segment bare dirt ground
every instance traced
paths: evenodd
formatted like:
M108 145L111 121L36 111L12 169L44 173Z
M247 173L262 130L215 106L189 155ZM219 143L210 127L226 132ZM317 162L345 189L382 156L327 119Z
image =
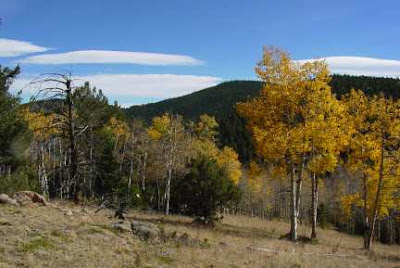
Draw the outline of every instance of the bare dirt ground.
M67 203L50 206L42 206L16 207L0 204L0 267L112 267L121 268L182 267L223 268L290 267L294 268L319 267L323 268L336 267L360 267L365 268L400 267L400 247L375 244L371 252L366 252L361 248L362 242L360 237L354 237L331 230L320 230L318 244L294 242L278 239L289 230L289 224L276 221L265 221L242 216L227 216L213 229L193 225L190 218L179 216L171 216L133 211L128 214L130 220L151 221L166 233L174 235L177 239L159 239L144 241L135 236L129 231L120 231L111 227L115 220L110 218L111 212L104 210L96 213L94 208L85 208ZM300 235L309 235L309 230L305 227L300 227Z

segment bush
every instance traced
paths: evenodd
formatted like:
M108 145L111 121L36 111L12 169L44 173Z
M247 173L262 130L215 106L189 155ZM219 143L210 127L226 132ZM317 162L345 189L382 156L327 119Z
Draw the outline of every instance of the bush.
M39 183L37 177L27 170L22 168L9 175L0 176L0 193L4 193L12 196L15 192L27 190L38 192L41 192Z
M317 219L321 228L327 228L328 226L329 219L328 210L325 204L323 203L322 203L318 206L317 210L319 211L317 213L318 217Z
M186 215L196 217L196 221L212 225L217 219L217 210L222 206L226 206L232 201L236 201L239 195L238 187L229 179L226 172L217 165L216 161L208 159L204 157L199 158L194 160L191 166L190 171L187 175L182 178L175 181L172 193L172 208L177 212Z

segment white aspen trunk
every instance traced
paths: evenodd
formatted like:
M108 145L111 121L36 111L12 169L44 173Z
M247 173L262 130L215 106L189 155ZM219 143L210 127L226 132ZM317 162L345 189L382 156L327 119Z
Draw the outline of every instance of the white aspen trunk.
M168 215L169 215L170 205L170 190L171 184L172 172L172 168L169 168L168 173L168 175L166 187L166 203L165 214Z
M61 140L59 140L59 171L60 189L60 199L63 200L64 188L63 168L63 153Z
M296 193L296 215L298 221L300 215L301 201L301 192L302 188L303 176L305 161L305 157L303 153L302 157L298 179L296 183L296 188L297 186Z
M368 192L367 176L364 172L363 179L363 209L364 229L365 227L364 234L364 248L368 249L370 227L370 223L368 214L367 201L368 196L367 194Z
M42 142L40 145L40 169L39 167L40 172L41 184L43 193L47 199L49 197L48 184L46 169L45 164L45 152Z
M145 151L144 153L142 166L141 183L142 191L144 192L146 188L146 180L147 164L148 153L147 150L147 145L146 143ZM147 141L146 142L147 144Z
M318 178L317 178L315 173L313 171L312 178L312 202L311 206L312 220L312 227L311 238L316 238L317 236L317 230L316 232L317 224L317 219L318 199Z
M130 169L128 183L128 188L130 191L132 184L133 170L134 170L133 167L133 159L130 159Z
M166 190L166 205L165 214L169 216L170 204L170 192L172 176L173 168L174 170L175 161L177 146L177 138L178 131L177 126L177 122L175 122L176 125L174 126L174 121L171 120L171 125L172 123L171 130L172 136L170 142L170 152L169 157L168 172Z
M290 233L290 240L292 241L296 241L297 239L297 222L296 203L296 184L294 176L294 172L295 172L293 163L292 165L291 172L290 176L291 190L290 215L291 228Z
M94 142L93 133L93 129L94 128L90 127L90 145L89 158L90 164L89 173L90 171L89 178L89 191L91 196L93 197L94 193L93 192L93 184L95 168L94 157Z
M383 174L384 168L384 152L385 142L384 133L382 133L381 152L380 159L380 163L378 185L377 192L375 197L373 214L371 226L370 231L368 235L368 239L366 247L369 250L371 246L374 234L378 215L379 203L380 199L384 173Z

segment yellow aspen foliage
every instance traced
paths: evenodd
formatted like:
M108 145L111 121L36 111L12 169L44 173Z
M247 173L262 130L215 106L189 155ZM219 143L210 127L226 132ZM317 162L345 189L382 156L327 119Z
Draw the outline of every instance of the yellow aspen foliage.
M116 119L118 118L113 117L112 116L107 124L106 123L105 129L113 134L113 136L116 142L126 140L129 135L129 128L126 122Z
M219 133L217 132L218 124L213 116L206 115L201 115L198 122L195 124L194 128L196 136L192 140L191 145L193 151L195 155L202 155L215 160L221 168L225 169L230 179L236 184L238 183L242 176L241 164L238 158L238 154L231 148L226 146L221 149L219 149L215 141L215 136Z
M330 79L329 70L326 63L322 61L318 61L302 64L291 61L287 53L275 48L265 48L263 58L256 68L256 73L265 83L258 97L246 102L237 104L237 109L240 115L247 119L248 126L252 134L257 154L267 160L277 163L283 163L282 159L287 163L300 164L302 156L309 154L309 159L316 157L310 164L316 173L322 173L333 170L338 162L337 158L341 149L349 142L345 134L348 130L342 127L345 125L344 108L331 92L329 84Z
M49 114L47 115L43 112L32 112L27 109L22 109L21 113L28 125L28 127L32 132L34 136L34 140L39 141L43 141L48 140L50 136L57 133L57 129L55 126L55 114Z
M214 141L205 139L194 139L192 142L192 147L195 152L196 155L201 155L206 156L213 159L217 159L217 157L219 153L219 149L216 145Z
M358 205L362 204L361 203L361 198L359 193L355 193L357 194L352 194L346 195L341 198L341 207L343 214L344 217L349 219L352 214L352 206L359 204Z
M262 169L256 162L252 161L249 164L248 180L249 186L251 190L253 193L257 193L261 192L262 188L262 177L263 173Z
M400 102L376 96L369 98L361 91L353 90L345 97L344 101L347 107L347 113L349 118L354 122L352 125L353 130L349 148L347 167L355 174L362 174L358 177L362 186L359 190L359 200L353 200L353 205L364 208L364 216L370 219L374 217L374 209L377 208L377 217L382 217L388 215L389 209L398 207L398 198L395 190L399 185L399 181L398 177L400 173L398 149L400 146L400 131L399 127L400 121ZM349 202L350 199L346 199L342 202Z
M195 126L195 130L198 137L202 139L209 139L213 140L217 134L218 134L217 129L219 126L217 122L213 116L210 116L206 114L204 114L200 116L199 121Z
M171 118L169 114L163 114L165 115L154 117L152 120L152 125L148 128L147 132L151 139L155 140L159 140L160 139L165 135L166 135L169 130L171 123Z
M226 146L217 154L216 160L219 166L225 169L228 174L229 178L237 185L242 176L241 165L241 164L238 158L238 154L231 148Z

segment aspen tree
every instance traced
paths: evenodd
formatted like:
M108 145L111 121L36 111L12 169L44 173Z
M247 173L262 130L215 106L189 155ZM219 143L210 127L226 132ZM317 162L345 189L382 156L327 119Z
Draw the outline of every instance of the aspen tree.
M300 206L302 182L306 168L316 174L322 174L335 168L341 145L345 145L345 140L342 140L342 131L340 127L342 122L341 113L342 109L340 104L332 94L328 83L330 79L326 62L318 61L302 64L292 62L287 53L275 48L265 48L262 59L256 68L256 72L265 84L261 91L259 96L247 102L238 104L237 109L240 115L247 119L248 127L253 136L253 141L258 155L268 162L284 166L290 179L291 228L290 237L293 241L297 239L297 228ZM313 177L312 206L314 227L313 236L315 236L317 202L318 198L317 177Z
M368 98L360 91L353 90L345 99L347 107L348 115L354 122L354 131L349 148L349 160L347 165L352 171L361 173L362 188L360 192L349 195L342 198L343 209L346 215L351 214L350 206L355 205L363 208L363 220L365 229L364 236L364 249L370 249L375 231L377 219L381 216L388 215L389 209L395 207L395 191L398 181L397 177L399 174L399 158L398 151L400 143L399 136L400 132L399 123L400 125L399 102L384 98L384 96Z

